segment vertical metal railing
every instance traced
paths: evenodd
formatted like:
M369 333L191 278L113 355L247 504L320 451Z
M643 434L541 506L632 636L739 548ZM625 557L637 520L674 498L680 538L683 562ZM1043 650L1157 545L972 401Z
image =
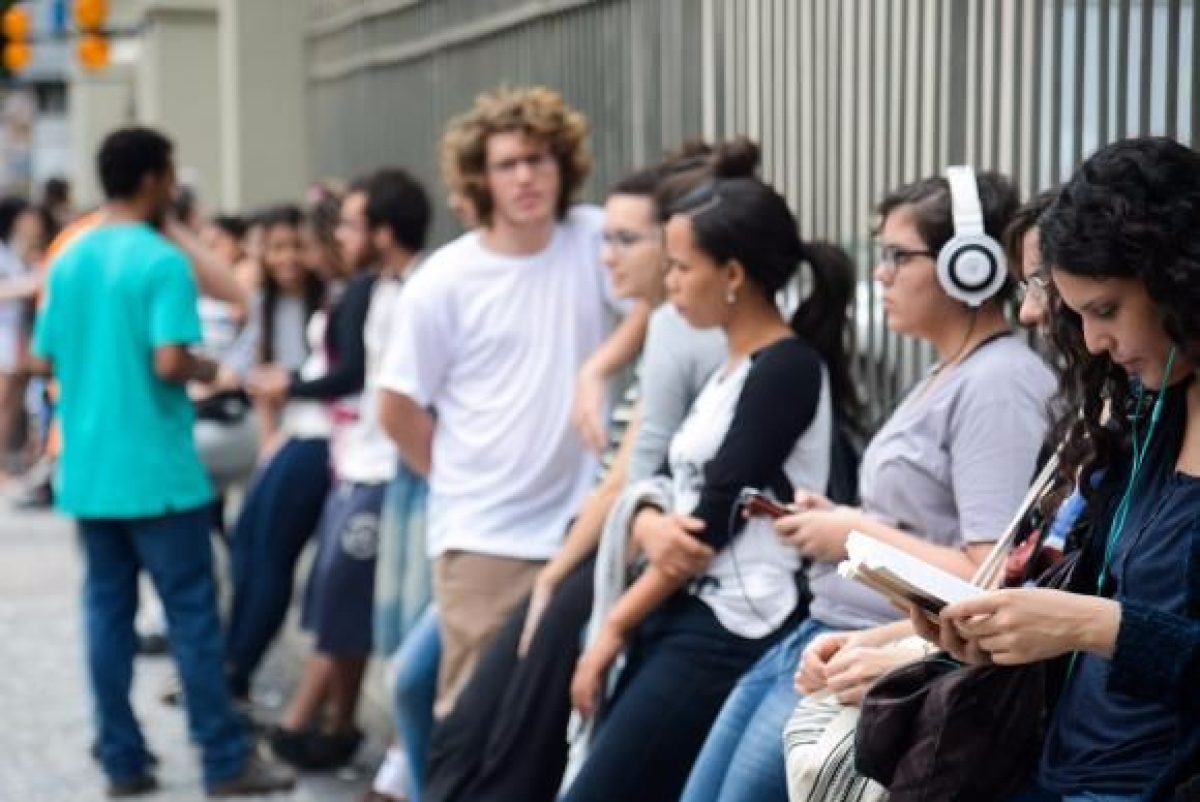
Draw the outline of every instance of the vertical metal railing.
M1062 181L1090 149L1127 134L1158 133L1190 140L1200 132L1200 75L1194 51L1200 44L1200 18L1191 0L537 0L311 0L310 71L314 177L349 176L383 162L404 163L438 187L436 142L448 118L469 106L476 94L501 83L554 85L592 120L597 171L588 193L593 200L626 169L649 161L687 137L719 138L747 132L763 144L764 174L794 202L804 237L831 239L846 246L858 261L861 281L855 337L864 385L875 413L885 410L930 357L928 351L888 336L876 303L869 248L875 202L889 189L963 160L1011 174L1027 195ZM448 238L456 226L443 216L437 234Z

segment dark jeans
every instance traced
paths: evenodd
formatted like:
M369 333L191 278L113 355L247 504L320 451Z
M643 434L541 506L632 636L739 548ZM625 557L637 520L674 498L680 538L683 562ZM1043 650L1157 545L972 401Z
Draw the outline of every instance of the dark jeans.
M234 592L227 641L226 663L231 692L240 698L248 695L252 678L270 645L281 629L291 600L297 560L316 529L331 483L328 441L321 439L299 439L285 443L258 476L245 501L233 532L231 545Z
M751 641L729 633L705 604L692 596L678 593L640 628L611 707L601 725L587 760L564 797L564 802L607 802L618 798L624 802L678 800L693 763L721 707L740 676L776 641L777 635Z
M210 535L212 523L211 507L145 519L111 520L85 519L78 524L86 559L85 606L89 674L95 697L99 757L106 773L115 783L133 780L148 772L147 748L130 703L136 638L133 624L138 602L138 573L146 569L163 604L170 635L169 641L181 675L192 740L201 748L205 783L209 785L235 777L243 769L249 746L242 725L233 713L222 668L223 648L214 577Z
M524 660L518 657L518 645L528 607L528 599L516 609L490 648L449 716L436 726L429 756L424 802L505 802L512 799L527 802L554 802L567 761L566 731L571 709L570 684L579 654L581 635L591 611L594 559L589 559L574 570L563 582L547 606Z

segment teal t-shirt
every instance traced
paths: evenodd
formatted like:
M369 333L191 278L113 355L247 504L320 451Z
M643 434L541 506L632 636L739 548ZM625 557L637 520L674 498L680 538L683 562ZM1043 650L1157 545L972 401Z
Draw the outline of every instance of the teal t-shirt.
M210 501L213 494L193 441L194 410L183 385L162 381L154 371L154 349L168 345L192 345L202 340L195 281L185 255L147 224L107 224L82 235L53 263L45 303L36 323L33 348L36 355L51 362L58 383L62 444L56 495L59 508L76 518L141 518L194 509Z

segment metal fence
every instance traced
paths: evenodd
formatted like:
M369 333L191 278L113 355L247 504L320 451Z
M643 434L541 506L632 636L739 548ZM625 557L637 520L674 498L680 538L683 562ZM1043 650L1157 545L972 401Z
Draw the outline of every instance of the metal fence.
M1105 142L1136 133L1164 133L1189 142L1200 127L1200 73L1192 64L1200 27L1193 0L311 0L310 85L315 177L348 176L382 163L404 163L437 187L436 142L448 118L468 107L477 93L501 85L552 84L592 120L597 171L590 188L592 198L628 168L649 162L686 137L720 138L744 132L763 143L764 175L794 202L805 237L837 240L856 255L862 279L856 331L863 380L874 412L882 411L929 360L929 350L886 334L874 296L869 251L873 202L888 189L960 161L1009 173L1028 194L1063 180L1083 156ZM437 224L439 238L453 233L446 216Z

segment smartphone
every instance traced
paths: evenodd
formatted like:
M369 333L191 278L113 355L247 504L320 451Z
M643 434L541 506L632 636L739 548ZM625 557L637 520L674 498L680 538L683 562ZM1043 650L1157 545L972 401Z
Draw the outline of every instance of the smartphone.
M781 504L760 491L752 488L744 488L739 497L739 501L745 513L755 517L766 517L774 519L790 514L795 511L786 506Z

